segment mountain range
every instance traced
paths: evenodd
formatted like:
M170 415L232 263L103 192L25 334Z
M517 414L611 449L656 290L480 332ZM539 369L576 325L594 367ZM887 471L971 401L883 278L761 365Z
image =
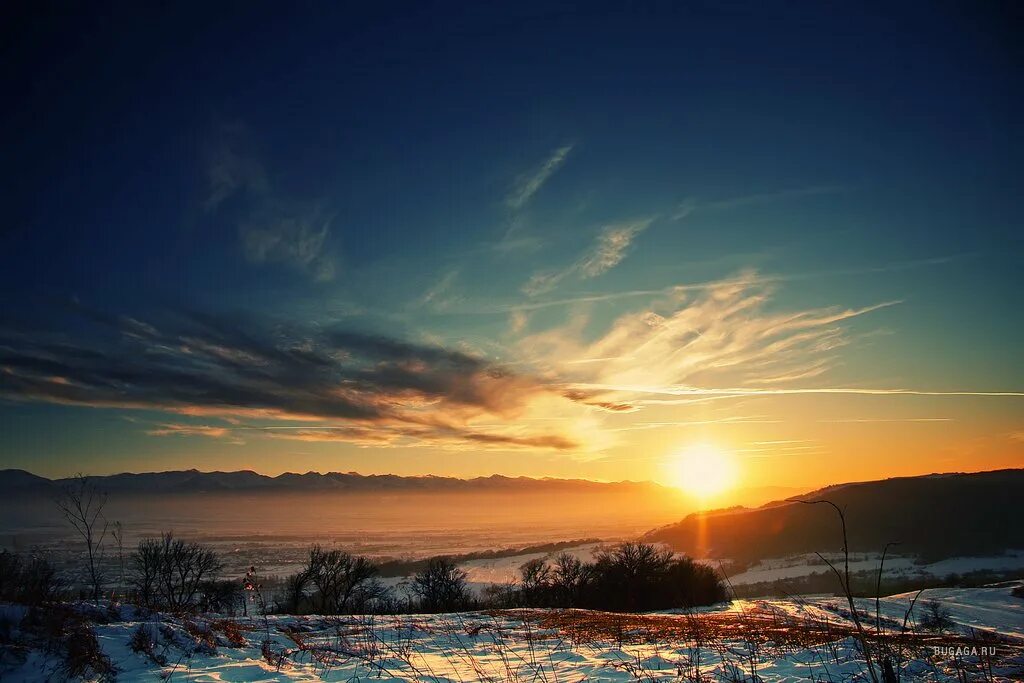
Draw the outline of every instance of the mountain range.
M149 493L278 492L308 491L323 492L379 492L386 491L429 492L459 492L492 491L523 492L568 491L600 493L635 493L650 492L678 495L675 490L652 482L621 481L608 483L579 479L567 479L491 476L468 479L434 476L366 475L350 472L308 473L286 473L275 476L264 475L249 470L228 472L191 470L142 473L127 473L87 477L107 493ZM0 494L45 493L65 485L70 479L48 479L23 470L0 470Z

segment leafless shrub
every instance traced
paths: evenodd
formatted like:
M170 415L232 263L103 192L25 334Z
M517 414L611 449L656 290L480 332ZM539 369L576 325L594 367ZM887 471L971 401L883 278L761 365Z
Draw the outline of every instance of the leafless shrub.
M162 667L167 665L167 659L164 654L156 652L156 641L153 635L153 628L151 624L143 623L138 626L133 632L129 644L129 648L134 652L145 655L148 659L158 666Z
M93 625L83 613L67 605L55 604L31 608L22 621L21 628L36 647L59 658L58 674L67 679L76 680L111 681L115 679L117 671L110 658L102 652Z
M80 623L68 636L65 641L65 652L60 670L70 679L94 681L116 681L117 670L109 656L102 652L94 629L88 623Z
M234 616L238 607L243 606L246 598L242 583L233 579L213 580L204 581L199 587L199 596L198 603L200 611L206 613L224 613L230 616Z
M935 600L930 600L924 604L924 612L919 621L921 628L927 631L939 633L949 630L954 626L950 611L939 602Z
M219 619L210 622L209 627L212 632L219 633L223 636L228 646L236 648L243 647L248 643L238 623L230 619Z
M0 549L0 600L32 606L54 601L59 598L67 585L59 576L55 568L45 558L39 557L28 558Z

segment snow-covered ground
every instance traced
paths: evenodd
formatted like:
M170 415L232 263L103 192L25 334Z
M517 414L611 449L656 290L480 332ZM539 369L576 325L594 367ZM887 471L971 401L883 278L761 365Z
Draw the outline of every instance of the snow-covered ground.
M976 588L935 588L911 592L882 597L878 603L881 619L902 624L915 597L918 597L909 618L915 622L920 619L928 602L935 601L948 611L952 620L962 630L971 628L989 630L1000 635L1024 642L1024 599L1011 594L1012 588L1021 582L1009 582L997 586ZM849 612L844 598L811 596L786 600L737 600L732 602L728 609L741 612L767 606L788 615L835 618L837 612L843 614ZM872 626L874 625L876 603L873 598L858 598L855 602L859 612L867 613Z
M1024 571L1024 550L1012 550L1002 555L985 557L964 557L952 558L928 564L918 564L915 558L890 554L885 558L884 575L887 579L945 577L952 573L963 574L978 570L1005 571ZM744 585L802 577L831 570L815 555L809 554L782 558L766 559L728 578L733 585ZM863 571L874 572L878 570L880 558L879 554L851 554L850 571L854 573ZM825 555L833 562L842 560L840 554Z
M537 559L550 559L559 553L564 552L575 556L583 562L592 562L598 550L612 544L585 544L578 546L571 547L555 553L541 553L523 554L493 559L472 560L460 563L459 567L467 573L467 580L473 585L484 587L494 584L505 584L512 581L517 581L521 578L519 569L524 563Z
M754 680L785 682L807 680L865 680L866 670L842 603L832 596L803 599L738 601L726 606L701 610L699 614L615 615L577 611L557 612L543 610L381 617L282 617L238 619L140 617L128 609L103 611L107 616L94 626L99 645L118 671L117 681L294 681L536 681L553 683L587 681ZM916 613L931 598L948 608L962 638L972 627L986 629L1008 639L996 646L993 672L997 680L1019 680L1024 673L1024 599L1011 595L1011 585L984 588L928 590L918 599ZM60 663L54 655L32 648L23 659L6 656L7 670L0 669L2 681L51 681ZM956 680L953 654L931 654L926 647L904 667L905 680ZM913 594L888 596L880 601L883 623L902 623ZM836 635L826 642L814 641L788 625L828 623ZM758 622L782 638L758 641L740 626ZM697 640L684 634L697 623L719 625ZM874 600L859 601L858 609L874 616ZM153 641L148 653L137 650L139 641ZM8 622L17 621L19 608L7 609ZM954 633L941 637L957 642Z

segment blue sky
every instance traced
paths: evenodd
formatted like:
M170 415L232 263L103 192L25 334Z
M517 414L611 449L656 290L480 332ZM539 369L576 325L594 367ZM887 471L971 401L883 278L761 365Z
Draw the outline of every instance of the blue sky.
M1023 455L1020 179L1018 11L1007 3L927 3L805 6L741 3L569 4L272 5L5 10L4 203L0 279L3 308L0 464L51 474L158 469L179 464L207 469L298 469L659 478L664 461L691 443L709 441L742 459L752 481L799 472L809 480L1021 464ZM799 393L808 390L880 389L943 394Z

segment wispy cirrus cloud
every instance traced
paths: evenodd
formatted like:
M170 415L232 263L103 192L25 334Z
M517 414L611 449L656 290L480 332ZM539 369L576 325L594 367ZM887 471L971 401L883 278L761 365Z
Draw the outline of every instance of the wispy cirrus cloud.
M197 436L224 440L237 445L244 445L244 440L236 437L234 428L227 426L221 426L201 424L165 423L145 432L151 436Z
M168 423L149 430L147 434L155 436L184 435L193 435L204 436L212 438L223 438L229 434L229 430L227 427L206 425L195 425L175 423Z
M455 292L455 286L460 274L460 270L456 268L444 272L441 276L423 295L420 299L420 304L429 306L439 310L449 309L459 298Z
M897 262L874 266L788 273L764 274L749 270L736 276L698 282L676 284L658 288L631 289L532 301L519 301L464 308L465 313L487 314L517 311L531 311L557 307L569 307L581 304L588 304L635 299L649 299L689 292L702 292L711 291L728 284L745 285L769 285L845 276L866 275L894 272L945 265L971 255L969 253Z
M573 145L564 145L554 150L549 157L542 162L539 166L519 176L516 181L512 190L505 199L506 205L515 212L524 208L554 173L564 164L573 148Z
M817 420L821 423L845 424L846 423L858 424L863 423L941 423L954 421L954 418L942 417L909 417L905 418L848 418Z
M292 204L288 206L266 206L255 212L240 225L240 235L245 255L249 261L256 264L279 263L294 267L307 273L316 281L331 281L335 275L335 263L325 252L334 216L315 205L304 206Z
M788 312L768 311L774 288L751 273L696 291L674 290L639 310L619 316L598 338L587 341L584 332L591 324L588 316L579 312L564 325L523 337L518 346L526 356L549 366L551 373L567 381L574 390L591 396L593 401L626 404L642 403L643 395L670 396L687 401L739 395L718 387L767 384L772 385L745 391L753 396L778 390L777 385L790 386L794 381L824 374L833 365L837 351L848 343L843 328L844 322L899 303L893 300L858 308L829 307ZM686 387L712 387L712 389L687 391Z
M692 198L685 200L678 205L671 216L673 220L681 220L697 210L723 210L745 206L765 204L792 199L841 193L848 191L849 187L842 185L819 185L807 187L796 188L739 196L720 200L700 201Z
M541 247L545 241L538 235L530 233L526 210L533 198L543 186L565 163L574 146L570 144L556 148L539 166L519 175L515 180L512 188L503 200L508 213L502 236L498 241L488 245L486 249L505 254L517 252L533 251Z
M981 397L1016 399L1024 396L1024 392L960 388L938 390L897 387L841 386L828 375L841 361L843 348L859 337L846 328L851 321L903 303L897 299L858 307L829 307L781 311L773 305L775 285L750 273L695 289L673 289L640 308L619 316L594 337L592 319L585 309L577 309L566 323L524 336L518 342L517 351L543 375L564 383L566 397L610 414L623 414L651 408L703 406L709 403L729 403L734 411L740 399L794 396ZM633 422L612 431L631 431L702 423L724 425L739 422L780 422L772 416L726 416L722 418L665 422ZM938 424L949 422L951 418L932 416L910 416L890 419L907 423ZM875 422L881 419L850 416L832 422Z
M737 386L716 388L702 387L665 387L634 385L581 384L582 388L633 392L643 394L662 394L676 396L727 396L731 397L787 395L824 394L875 396L971 397L1024 397L1024 391L990 391L960 390L936 391L896 388L819 387L807 388L757 388ZM921 418L919 419L903 419L890 421L947 421L947 418ZM862 422L888 421L869 419L839 420L839 421Z
M276 190L264 165L248 147L244 127L237 125L223 128L217 144L212 147L207 160L208 193L203 206L209 212L219 211L228 202L235 202L239 239L244 255L251 264L282 264L303 272L317 281L328 281L334 278L336 265L328 250L334 216L320 201L299 200Z
M551 291L561 282L567 278L574 277L579 280L588 280L604 274L623 261L636 237L653 222L654 218L644 218L608 225L601 229L594 242L575 262L560 270L544 271L536 273L523 285L522 291L529 296L536 296Z
M650 225L653 219L644 219L608 226L603 229L594 247L578 262L578 271L582 279L598 277L619 264L625 257L636 236Z
M208 191L203 207L209 211L215 210L224 202L230 198L241 193L257 196L266 195L271 188L265 167L251 154L243 151L246 134L243 126L237 124L221 127L218 142L209 149L207 156L206 170Z

